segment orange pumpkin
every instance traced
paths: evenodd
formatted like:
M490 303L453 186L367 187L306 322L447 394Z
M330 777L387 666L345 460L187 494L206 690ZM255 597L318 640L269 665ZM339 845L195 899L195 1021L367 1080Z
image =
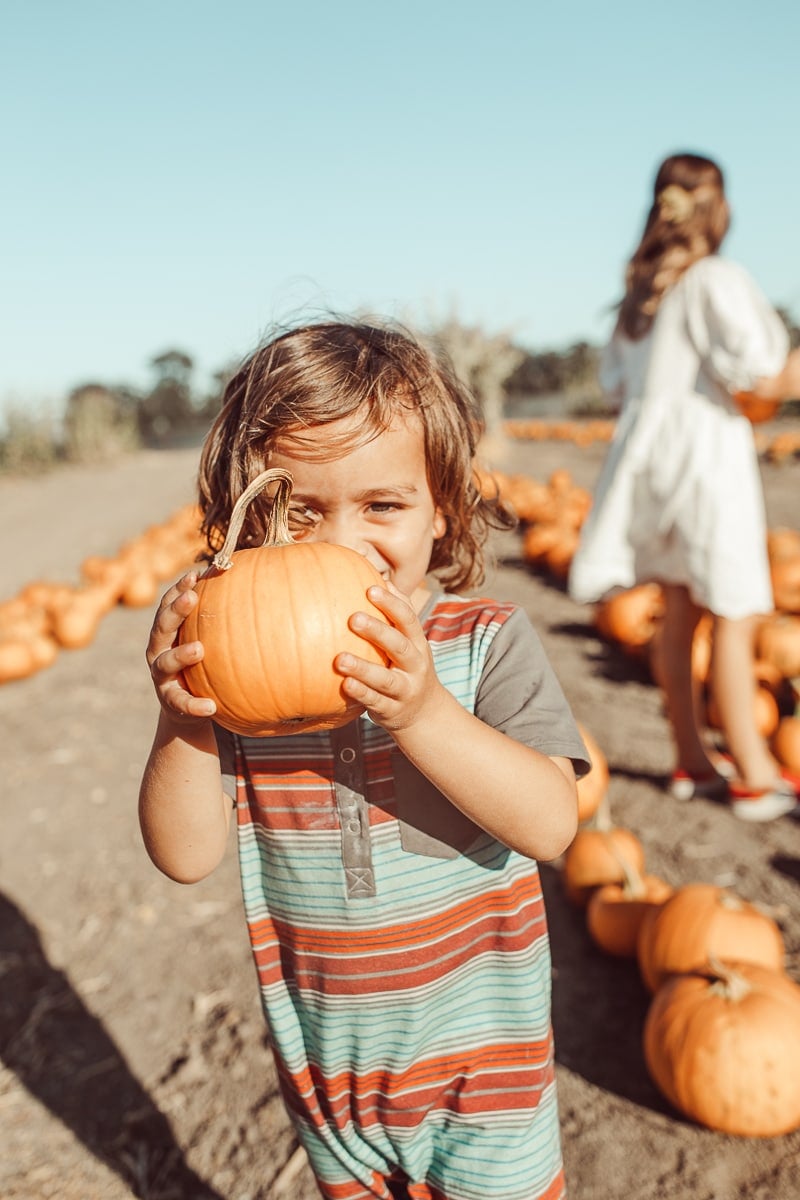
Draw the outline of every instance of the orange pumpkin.
M753 707L755 723L760 734L765 738L771 737L777 728L780 718L780 710L776 696L769 686L762 684L759 680L754 678L753 685ZM718 730L722 728L718 706L713 696L709 694L707 701L706 715L708 723L711 727Z
M10 682L26 678L52 664L56 659L58 652L58 645L52 637L43 633L31 633L30 636L4 639L0 641L0 683Z
M659 989L648 1010L643 1031L643 1048L646 1065L653 1082L676 1109L701 1125L732 1135L746 1137L776 1137L800 1127L800 987L784 972L749 963L724 964L714 960L704 971L674 976Z
M758 657L775 665L786 678L791 678L800 674L800 616L780 613L774 613L766 617L759 625L756 634L756 653Z
M790 613L800 613L800 554L793 557L774 560L770 565L770 573L775 607L778 611Z
M97 583L74 589L71 595L58 609L53 615L52 624L53 634L61 647L68 649L77 649L86 647L94 640L101 622L115 602L104 584Z
M587 908L587 928L594 942L605 952L614 956L636 958L639 932L646 915L652 908L658 908L672 895L674 890L671 885L659 877L628 870L622 883L609 883L595 890L590 897Z
M767 530L767 549L770 563L783 561L800 556L800 531L786 526L776 526Z
M800 709L796 713L782 717L772 738L772 750L779 762L790 771L800 775Z
M365 558L351 549L326 543L292 542L287 517L292 478L287 471L275 469L263 473L243 492L233 512L226 540L208 572L197 582L198 602L181 628L180 641L202 641L205 657L184 671L186 686L194 695L213 698L217 707L215 721L235 732L259 737L292 734L342 726L364 710L342 692L342 677L333 670L334 656L345 651L377 664L387 661L375 647L348 629L348 617L359 610L384 618L366 597L367 588L383 580ZM247 504L272 481L277 483L267 540L260 548L233 551Z
M585 726L579 723L578 727L584 742L591 764L590 772L577 781L578 803L578 817L580 824L588 821L596 814L607 795L610 780L610 776L607 759L598 742Z
M733 398L741 413L753 424L758 424L774 419L781 405L781 400L764 397L750 391L742 391L734 394Z
M638 649L647 645L653 637L663 613L663 591L657 583L646 583L616 593L599 603L595 610L595 624L601 634L627 648Z
M606 828L580 828L565 853L562 866L563 883L569 899L579 907L586 907L594 889L609 883L620 883L624 881L626 869L631 868L641 873L644 868L644 852L641 843L634 833L624 828L610 826Z
M781 970L784 964L784 943L780 929L772 917L729 890L711 884L693 883L682 886L659 908L647 913L642 923L637 948L638 963L645 986L654 993L668 975L704 969L711 957L724 961L746 961Z

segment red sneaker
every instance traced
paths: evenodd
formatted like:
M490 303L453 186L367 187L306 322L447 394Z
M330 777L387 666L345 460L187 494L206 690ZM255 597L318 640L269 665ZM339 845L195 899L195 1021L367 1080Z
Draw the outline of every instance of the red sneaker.
M670 797L680 801L689 801L697 798L716 799L726 799L728 790L728 781L721 773L715 770L699 775L694 775L680 768L672 774L668 787Z
M771 787L763 789L749 789L744 784L733 783L729 785L730 796L729 801L733 814L740 819L752 822L766 822L788 814L800 815L800 801L796 788L789 782L782 778L777 780Z

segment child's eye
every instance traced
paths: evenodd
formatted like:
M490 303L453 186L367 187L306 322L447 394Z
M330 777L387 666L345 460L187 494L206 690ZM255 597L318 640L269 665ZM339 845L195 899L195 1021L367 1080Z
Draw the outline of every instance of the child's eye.
M395 501L374 501L369 504L370 511L379 514L383 514L392 512L398 510L400 506Z
M306 505L300 504L294 505L290 504L288 514L288 521L290 529L295 533L304 533L312 530L318 520L318 516L313 509Z

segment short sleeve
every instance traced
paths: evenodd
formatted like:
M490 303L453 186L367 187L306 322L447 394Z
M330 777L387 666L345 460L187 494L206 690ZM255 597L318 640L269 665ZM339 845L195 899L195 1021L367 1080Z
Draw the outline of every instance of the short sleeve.
M537 634L523 609L515 609L497 633L488 652L477 691L475 713L481 720L516 740L550 757L558 756L571 759L579 778L589 771L590 760L565 696Z
M738 264L716 256L710 256L693 265L684 277L687 301L687 317L689 334L708 372L730 392L750 390L759 378L773 377L783 369L789 349L788 335L782 320L748 273Z
M236 796L236 748L234 734L214 723L214 731L218 748L224 793L235 800Z

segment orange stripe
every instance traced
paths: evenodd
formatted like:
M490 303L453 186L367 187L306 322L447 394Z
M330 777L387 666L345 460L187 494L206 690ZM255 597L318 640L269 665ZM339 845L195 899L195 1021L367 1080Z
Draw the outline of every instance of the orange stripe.
M375 949L400 950L407 946L416 949L425 941L434 941L460 929L482 915L529 918L532 905L543 914L542 893L536 873L514 880L508 887L480 894L429 916L379 928L362 930L354 929L332 930L298 926L272 918L264 918L250 923L251 940L256 947L261 942L273 939L292 946L299 952L326 954L340 953L355 956L369 953Z
M280 1063L281 1074L291 1082L296 1093L307 1095L316 1094L324 1095L330 1103L343 1096L350 1105L355 1098L362 1102L379 1097L387 1104L407 1104L406 1095L418 1096L422 1089L450 1087L457 1081L461 1094L486 1090L487 1083L502 1073L504 1085L511 1089L513 1079L522 1087L529 1087L533 1076L550 1075L552 1040L549 1036L543 1039L505 1048L491 1046L484 1052L476 1051L466 1062L463 1056L444 1056L418 1064L404 1072L394 1073L386 1069L376 1070L360 1077L349 1069L327 1078L317 1067L305 1066L298 1072L290 1072Z
M264 987L290 973L293 982L301 989L313 990L327 995L378 994L417 989L446 977L480 955L492 951L505 955L511 955L528 949L537 939L538 926L501 937L491 922L485 930L474 929L471 936L450 939L438 946L436 956L421 964L418 956L412 953L398 957L378 956L355 960L338 960L336 975L323 957L306 957L293 960L290 971L277 946L265 948L254 954L260 983Z

